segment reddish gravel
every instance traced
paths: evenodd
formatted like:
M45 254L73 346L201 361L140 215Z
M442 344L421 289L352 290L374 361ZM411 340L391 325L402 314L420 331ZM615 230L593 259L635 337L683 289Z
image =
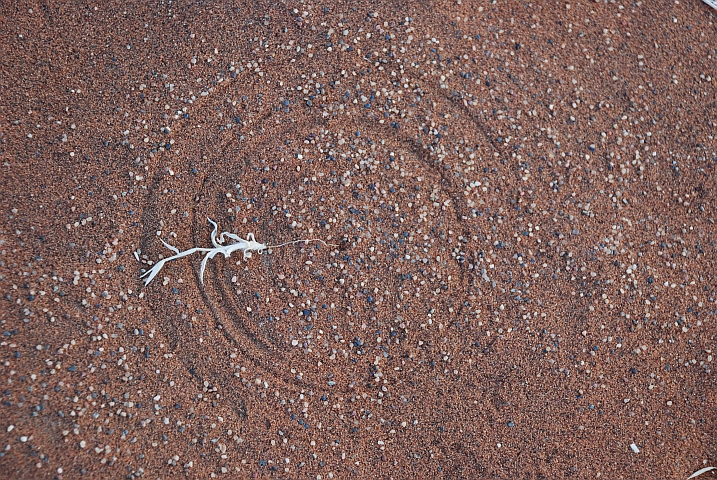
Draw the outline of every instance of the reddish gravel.
M698 1L545 3L456 1L358 2L103 2L10 2L0 6L0 371L0 478L532 478L681 479L717 461L715 240L717 140L717 12ZM169 262L147 287L139 277L155 261L172 254L160 240L182 249L211 246L209 216L224 230L271 245L308 237L330 241L291 245L244 260L240 254L212 258L200 283L200 254Z

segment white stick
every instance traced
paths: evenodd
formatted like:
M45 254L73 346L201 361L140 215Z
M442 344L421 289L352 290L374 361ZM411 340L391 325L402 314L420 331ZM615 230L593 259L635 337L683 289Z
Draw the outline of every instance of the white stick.
M247 240L228 232L223 232L217 236L218 230L218 225L212 220L208 218L208 220L213 227L210 237L214 248L205 248L197 247L181 252L175 247L161 240L166 247L175 253L175 255L160 260L153 265L151 269L142 274L140 278L147 277L145 280L145 286L149 284L157 275L166 262L178 259L192 254L198 252L207 252L200 265L200 280L203 285L203 277L207 262L218 254L223 254L225 258L229 258L233 252L239 250L243 252L243 256L245 260L251 257L251 252L256 251L260 253L267 249L276 248L287 245L301 242L318 241L328 246L333 244L328 244L322 240L318 239L297 240L284 243L279 245L269 246L255 241L254 233L247 233ZM224 236L236 242L227 245L223 245L225 240Z
M149 275L145 280L145 285L148 285L154 277L158 274L162 267L166 262L178 259L192 254L199 251L205 251L209 252L214 249L200 248L197 247L178 253L174 256L162 259L155 263L152 268L139 277L142 278ZM173 250L178 251L175 247Z
M687 480L689 480L696 477L701 475L709 471L716 469L717 467L711 466L709 466L701 469L693 473Z

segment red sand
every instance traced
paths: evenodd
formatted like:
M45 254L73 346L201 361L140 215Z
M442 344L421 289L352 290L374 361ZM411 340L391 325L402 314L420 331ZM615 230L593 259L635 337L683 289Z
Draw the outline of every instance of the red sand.
M0 476L4 478L431 478L683 478L716 460L715 316L716 12L698 1L557 3L463 2L236 3L174 2L128 5L18 2L0 6L0 271L1 391ZM210 246L208 216L241 237L250 232L267 245L312 236L341 246L293 245L248 259L215 257L199 283L199 255L169 263L147 288L138 277L150 263L170 254L159 239L183 249Z

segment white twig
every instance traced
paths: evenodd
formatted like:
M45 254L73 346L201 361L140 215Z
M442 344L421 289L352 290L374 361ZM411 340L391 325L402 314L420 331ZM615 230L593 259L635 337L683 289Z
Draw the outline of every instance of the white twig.
M693 473L687 480L689 480L701 475L709 471L714 470L717 468L713 466L709 466L701 469Z
M265 250L301 242L318 241L326 245L331 245L319 239L310 239L290 241L279 245L268 246L262 243L256 242L255 238L253 233L247 233L247 240L228 232L223 232L217 236L218 230L218 225L212 220L208 218L208 220L213 227L210 237L213 248L203 248L197 247L180 252L177 248L161 240L166 247L175 253L173 256L159 260L150 269L140 276L140 278L145 277L145 285L148 285L159 272L166 262L178 259L192 254L198 252L206 252L200 266L200 280L203 285L203 276L208 260L221 253L226 258L230 257L232 253L238 250L242 251L245 260L251 257L254 250L261 254ZM226 237L235 242L223 246Z

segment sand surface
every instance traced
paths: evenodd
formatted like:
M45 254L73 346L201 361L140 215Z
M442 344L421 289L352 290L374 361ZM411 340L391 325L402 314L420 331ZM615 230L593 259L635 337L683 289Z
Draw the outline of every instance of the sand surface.
M699 1L521 2L517 1L165 2L4 2L0 11L0 477L16 479L75 478L529 478L682 479L717 460L716 324L717 13ZM166 264L147 287L139 276L171 253L160 240L181 249L211 247L209 216L225 231L270 245L305 238L326 240L281 247L244 259L241 252L212 258L200 282L201 252Z

